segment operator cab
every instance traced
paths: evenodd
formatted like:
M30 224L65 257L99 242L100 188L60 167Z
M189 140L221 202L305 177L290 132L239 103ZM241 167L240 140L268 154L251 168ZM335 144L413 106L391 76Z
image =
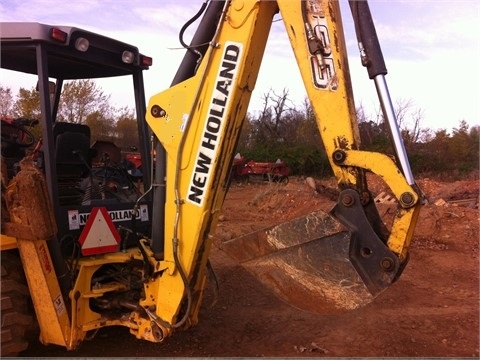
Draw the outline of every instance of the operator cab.
M54 26L37 23L1 23L1 68L18 73L20 78L29 73L33 86L37 85L41 112L38 129L37 144L26 151L30 155L35 147L40 154L35 163L45 174L48 189L57 221L59 242L63 243L65 239L72 243L77 242L93 209L104 208L117 229L125 227L150 237L152 205L151 197L143 192L150 187L151 150L149 145L150 133L145 120L146 105L142 72L152 64L152 59L141 54L137 47L94 33L74 27ZM130 91L130 97L135 103L134 115L138 136L132 136L137 142L123 147L117 146L114 135L107 139L99 137L87 123L74 123L58 116L64 87L73 80L92 80L101 87L102 81L117 81L123 89ZM142 163L140 169L127 160L129 146L135 146ZM24 154L18 155L14 162L16 167ZM9 173L16 172L12 164ZM7 125L2 119L2 130ZM28 132L33 130L24 128Z

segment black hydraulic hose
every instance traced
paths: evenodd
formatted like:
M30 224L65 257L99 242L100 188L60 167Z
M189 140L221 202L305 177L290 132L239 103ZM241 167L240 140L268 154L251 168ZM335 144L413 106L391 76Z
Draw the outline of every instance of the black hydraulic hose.
M189 49L195 49L195 51L187 51L172 81L171 86L175 85L193 76L195 72L199 58L199 54L204 55L208 48L209 44L215 33L219 17L225 5L225 1L210 1L201 20L197 30L194 35L191 41L190 46L186 46L183 41L181 41L183 46ZM185 27L187 27L188 21Z
M189 20L183 25L179 33L179 40L182 46L187 49L190 50L192 49L185 43L183 39L184 35L185 32L188 27L199 18L204 11L206 6L207 6L208 1L204 1L204 2L198 12Z
M353 17L358 44L360 50L362 61L362 65L366 67L369 75L369 79L373 79L378 75L387 75L387 70L373 21L367 0L348 0Z
M174 239L174 245L173 243L174 251L173 249L174 260L177 265L178 270L183 282L186 289L187 297L187 307L185 311L184 315L181 320L174 324L170 324L172 328L178 328L182 326L187 321L190 314L193 298L192 290L190 286L189 281L186 274L181 265L178 255L178 239Z

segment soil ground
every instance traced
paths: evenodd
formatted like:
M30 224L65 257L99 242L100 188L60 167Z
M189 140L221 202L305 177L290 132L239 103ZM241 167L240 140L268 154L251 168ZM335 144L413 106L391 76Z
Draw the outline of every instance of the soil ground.
M305 184L305 179L291 178L287 185L264 183L233 184L227 195L211 254L211 261L220 285L216 303L212 306L213 292L212 287L208 289L198 325L186 331L176 333L161 344L155 344L135 339L126 328L116 327L101 329L93 339L84 342L78 350L69 352L57 346L43 346L34 339L30 346L21 356L28 357L292 357L479 357L479 244L478 181L460 181L446 184L426 178L418 182L428 199L428 204L423 206L410 251L410 261L400 279L368 305L360 309L338 315L319 315L298 310L279 300L222 251L222 241L308 213L314 209L330 210L336 196L333 181L316 181L317 192ZM383 189L381 182L373 181L372 192L377 196ZM388 214L392 205L378 204L380 214Z

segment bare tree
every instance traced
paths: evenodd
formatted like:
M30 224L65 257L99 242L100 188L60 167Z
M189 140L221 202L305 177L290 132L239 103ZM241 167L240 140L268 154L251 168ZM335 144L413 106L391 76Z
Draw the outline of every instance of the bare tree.
M278 135L278 129L281 122L283 116L286 111L290 110L286 105L288 98L288 90L284 88L281 94L277 94L272 91L273 95L270 96L270 101L273 103L272 108L275 115L273 119L274 125L274 130Z
M272 89L263 95L263 107L256 121L258 121L260 126L259 130L261 134L265 139L268 138L277 140L282 137L280 129L286 118L285 114L293 109L287 105L288 100L288 90L284 88L281 94L276 94ZM265 130L268 133L264 133Z
M428 137L428 132L421 128L421 124L424 117L424 110L415 106L413 99L405 99L401 98L396 100L393 111L397 122L397 125L401 131L402 135L407 146L415 143L421 140L423 136ZM388 129L388 124L386 124L383 113L380 107L377 107L375 115L375 121L377 125L383 125L385 129ZM358 108L357 113L358 115Z

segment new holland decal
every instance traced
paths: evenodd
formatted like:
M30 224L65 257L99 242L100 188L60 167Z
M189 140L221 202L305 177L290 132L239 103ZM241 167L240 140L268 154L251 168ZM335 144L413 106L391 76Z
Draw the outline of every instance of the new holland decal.
M80 213L79 210L68 210L68 214L69 230L78 230L87 223L90 213ZM114 210L108 211L109 216L113 222L120 222L124 221L131 220L134 215L134 209L125 209L123 210ZM143 222L149 220L148 207L146 204L141 204L139 210L136 215L136 219Z
M209 182L212 167L218 153L219 143L218 141L223 131L226 118L226 110L229 104L231 91L234 86L237 79L238 65L242 50L242 44L233 42L227 42L224 49L222 63L216 78L216 83L209 106L208 118L205 124L202 137L196 158L194 171L190 182L187 199L191 203L201 206L205 197Z

